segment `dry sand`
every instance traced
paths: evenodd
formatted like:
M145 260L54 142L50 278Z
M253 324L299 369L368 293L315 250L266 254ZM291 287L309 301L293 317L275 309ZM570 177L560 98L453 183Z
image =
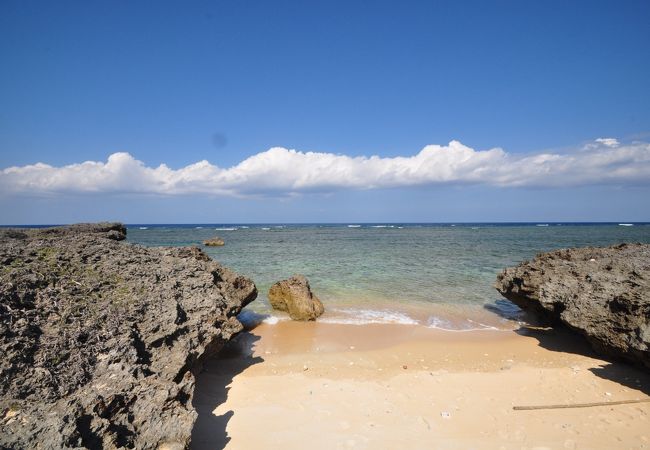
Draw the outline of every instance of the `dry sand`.
M194 403L199 415L192 439L194 449L445 449L486 448L493 449L650 448L650 403L549 410L515 411L512 406L589 403L649 398L650 376L625 364L607 362L594 355L582 341L559 331L512 332L506 331L445 332L418 326L394 325L341 325L310 323L282 322L275 325L263 325L243 334L217 359L209 361L197 381Z

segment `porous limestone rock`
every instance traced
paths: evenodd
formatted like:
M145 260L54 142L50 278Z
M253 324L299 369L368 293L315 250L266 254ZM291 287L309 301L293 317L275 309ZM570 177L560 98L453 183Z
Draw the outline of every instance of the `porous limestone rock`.
M235 318L243 306L255 299L257 292L255 284L212 260L198 248L149 248L125 243L126 229L122 224L87 224L47 229L0 229L0 396L0 448L31 448L52 449L75 448L135 448L139 449L188 448L196 413L192 405L194 375L205 357L214 353L243 326Z
M214 237L203 241L204 246L224 246L225 244L224 240L221 238L217 236Z
M621 244L615 246L600 248L587 247L561 250L539 254L531 261L526 261L515 267L506 269L498 275L495 287L505 297L523 309L533 312L539 317L549 322L561 323L583 335L597 352L612 357L626 360L650 368L650 244Z
M309 282L305 276L301 275L294 275L293 277L275 283L269 290L268 297L272 307L278 310L287 312L292 320L305 321L314 320L324 312L324 307L321 301L312 293Z

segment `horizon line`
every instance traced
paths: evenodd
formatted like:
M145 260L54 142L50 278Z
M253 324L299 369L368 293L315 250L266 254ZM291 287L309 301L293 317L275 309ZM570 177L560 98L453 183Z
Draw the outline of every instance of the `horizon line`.
M6 228L17 227L21 228L36 227L42 228L47 227L56 227L86 223L121 223L127 227L132 226L192 226L245 225L474 225L478 224L505 225L537 225L541 224L600 225L619 225L623 224L644 225L650 225L650 221L545 221L446 221L424 222L412 222L406 221L394 222L386 221L364 222L359 221L327 222L134 222L128 223L120 221L85 221L54 224L0 224L0 228Z

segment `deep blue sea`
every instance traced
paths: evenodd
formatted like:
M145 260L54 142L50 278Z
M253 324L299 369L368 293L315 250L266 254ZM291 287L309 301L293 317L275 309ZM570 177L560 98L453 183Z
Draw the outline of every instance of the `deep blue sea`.
M650 242L650 224L580 224L570 223L508 224L350 224L250 224L128 225L129 242L150 246L201 246L202 240L216 236L222 237L226 243L224 247L202 247L211 257L255 281L260 293L258 299L247 308L254 313L266 315L268 323L286 319L282 314L271 310L266 295L272 283L301 272L309 278L313 290L327 307L321 321L356 324L381 322L411 324L461 331L473 329L510 329L516 326L517 308L501 298L492 286L499 270L534 257L537 252L577 246L601 246L625 242Z

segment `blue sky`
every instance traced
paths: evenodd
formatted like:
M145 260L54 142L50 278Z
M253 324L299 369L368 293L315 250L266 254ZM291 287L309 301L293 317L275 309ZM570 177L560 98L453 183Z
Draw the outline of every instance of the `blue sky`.
M646 1L504 2L215 2L38 2L6 0L0 3L0 206L2 223L57 223L109 219L130 222L496 221L607 220L650 221L650 3ZM102 166L76 166L86 161L100 162ZM48 168L29 168L39 162ZM210 165L196 167L204 159Z

